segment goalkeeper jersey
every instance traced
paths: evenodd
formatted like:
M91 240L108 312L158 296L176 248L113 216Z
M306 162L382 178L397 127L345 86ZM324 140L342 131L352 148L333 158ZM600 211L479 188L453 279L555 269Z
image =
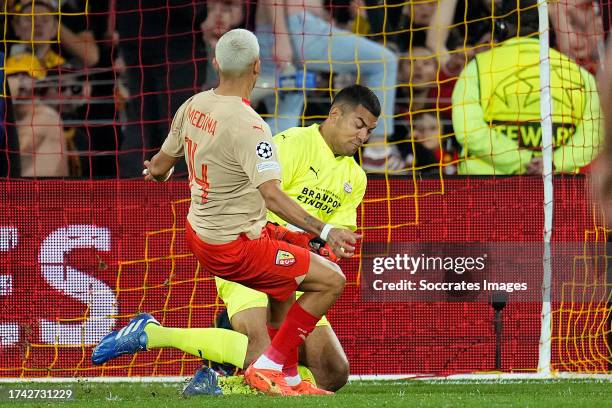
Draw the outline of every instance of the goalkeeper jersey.
M318 124L307 127L294 127L282 132L274 137L282 170L282 190L299 203L309 214L335 226L344 227L352 230L356 230L356 210L364 196L367 183L367 178L363 170L352 157L342 156L335 156L320 133ZM268 219L286 226L286 222L272 212L268 212Z

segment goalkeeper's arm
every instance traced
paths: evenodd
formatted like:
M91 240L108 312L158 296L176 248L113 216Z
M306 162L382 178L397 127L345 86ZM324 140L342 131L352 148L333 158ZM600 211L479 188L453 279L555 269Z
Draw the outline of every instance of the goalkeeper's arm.
M289 196L280 189L280 180L268 180L257 187L264 200L268 209L276 214L281 218L307 232L320 236L323 240L327 241L332 249L338 257L349 257L353 255L354 251L354 245L361 236L354 233L349 230L341 228L335 228L329 224L326 224L306 212L297 202L292 200Z

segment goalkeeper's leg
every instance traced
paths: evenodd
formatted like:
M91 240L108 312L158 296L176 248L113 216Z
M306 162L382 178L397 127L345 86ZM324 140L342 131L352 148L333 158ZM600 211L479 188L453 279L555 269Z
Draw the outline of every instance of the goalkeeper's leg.
M228 363L240 367L244 367L244 363L248 341L247 337L240 333L231 330L212 328L193 328L189 329L162 327L152 315L144 313L135 317L123 328L113 331L105 336L92 351L92 362L98 365L121 356L155 348L168 347L176 348L193 355L220 363Z
M331 391L337 391L347 383L349 375L349 362L339 341L335 333L327 321L320 321L315 329L307 338L305 342L300 348L299 361L302 365L308 367L315 379L318 387Z
M153 324L148 324L144 330L147 334L147 349L164 348L170 347L179 349L185 352L204 359L224 364L231 364L240 368L244 368L248 342L248 338L244 335L238 332L231 330L216 328L173 328L160 326Z

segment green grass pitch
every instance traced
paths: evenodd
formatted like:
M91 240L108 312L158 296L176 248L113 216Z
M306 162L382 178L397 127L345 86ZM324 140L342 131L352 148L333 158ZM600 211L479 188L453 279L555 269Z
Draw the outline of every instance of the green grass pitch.
M92 382L43 384L39 383L1 384L0 388L55 388L72 385L76 397L75 401L57 402L13 402L1 401L0 406L23 407L98 407L111 408L115 407L146 408L171 407L190 408L215 407L236 408L275 407L346 407L350 408L363 407L558 407L601 407L612 406L612 383L608 381L582 380L522 381L515 380L502 381L379 381L351 382L333 397L298 397L284 398L240 393L248 391L237 382L224 380L223 387L227 395L220 397L194 397L186 399L179 396L182 383L102 383Z

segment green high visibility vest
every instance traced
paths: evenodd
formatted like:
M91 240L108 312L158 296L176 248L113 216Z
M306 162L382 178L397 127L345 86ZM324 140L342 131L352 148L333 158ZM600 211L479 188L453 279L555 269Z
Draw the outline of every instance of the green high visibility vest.
M479 84L482 108L488 125L507 137L517 141L520 147L536 151L541 151L540 80L540 51L538 39L516 38L504 42L501 46L477 55L476 59L479 75ZM586 99L584 94L585 86L578 64L554 49L550 49L550 90L553 103L552 119L553 123L553 146L558 147L564 145L572 135L576 125L582 118Z

